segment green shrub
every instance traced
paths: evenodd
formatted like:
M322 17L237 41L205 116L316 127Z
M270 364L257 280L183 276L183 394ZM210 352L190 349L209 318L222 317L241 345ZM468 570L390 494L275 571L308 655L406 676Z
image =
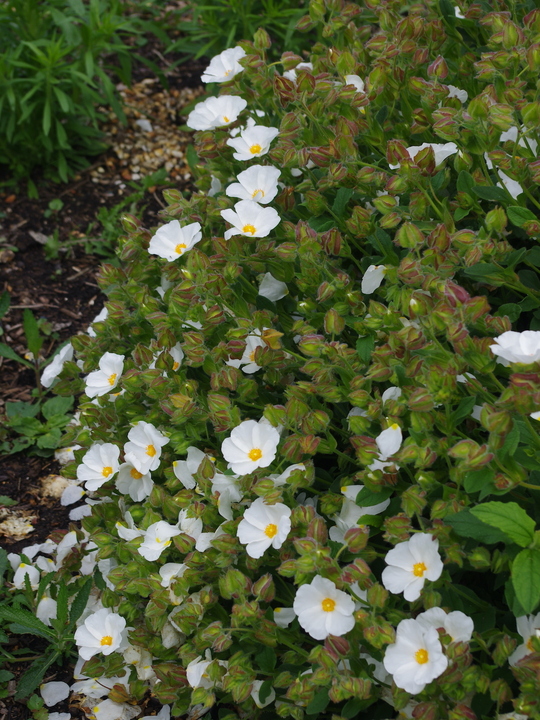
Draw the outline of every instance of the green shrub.
M220 96L196 106L187 123L198 127L199 191L189 200L169 189L163 227L153 232L126 216L120 268L104 265L99 283L108 296L108 319L95 325L96 337L78 336L72 342L86 378L74 362L66 362L55 390L62 395L84 390L80 420L65 439L81 446L66 473L85 485L92 507L82 526L97 547L102 606L75 634L89 676L119 675L127 661L126 628L141 660L123 699L140 700L146 687L177 716L198 715L217 705L220 718L259 717L389 718L399 711L418 719L539 717L537 668L540 589L539 510L540 437L534 423L540 409L538 236L537 86L540 13L524 3L500 4L494 13L474 4L459 18L449 2L411 5L403 18L401 2L357 4L313 0L299 27L321 26L325 40L314 47L308 66L284 78L302 59L286 52L279 66L267 62L268 35L259 30ZM274 192L263 166L258 186L242 172L259 164L280 169L281 192L266 206L233 198ZM252 125L280 129L276 140Z

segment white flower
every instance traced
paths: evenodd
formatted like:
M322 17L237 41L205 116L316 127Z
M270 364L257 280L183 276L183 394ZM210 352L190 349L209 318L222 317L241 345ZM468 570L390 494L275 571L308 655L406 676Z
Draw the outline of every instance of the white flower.
M95 443L87 452L84 456L81 463L77 468L77 477L80 482L86 482L86 490L95 491L116 474L119 468L119 459L120 449L115 445L111 443Z
M344 79L347 85L353 85L358 92L365 92L365 85L363 80L357 75L352 74L350 75L346 75Z
M278 280L268 271L264 276L259 286L258 294L268 299L273 302L276 302L284 297L288 294L288 288L286 283Z
M106 352L102 357L98 364L100 369L92 372L86 377L86 383L85 392L88 397L92 398L106 394L116 387L123 371L124 359L124 355L120 355L115 353Z
M150 241L148 249L148 253L157 255L171 262L180 257L189 250L202 239L201 226L199 222L192 223L188 225L181 226L178 220L175 219L160 227L153 236Z
M182 577L184 573L188 566L182 563L166 563L159 569L159 573L161 577L161 586L167 588L168 588L173 580L179 577Z
M270 691L264 702L261 701L259 695L263 680L255 680L252 684L251 696L254 701L256 706L261 709L265 707L274 701L276 697L275 691L272 687Z
M396 400L400 398L402 394L402 389L396 386L392 386L386 389L383 393L381 397L383 404L389 400Z
M135 667L137 674L137 678L140 680L148 680L156 677L152 667L152 654L144 648L128 645L123 654L125 662Z
M146 716L139 719L141 720L170 720L171 714L171 709L170 705L164 705L161 709L157 714L158 715Z
M242 200L251 200L262 204L266 204L272 201L278 193L278 186L277 182L281 172L278 168L270 165L253 165L246 170L240 173L237 177L237 182L230 185L226 188L226 195L230 197L240 198Z
M91 712L87 717L91 720L130 720L140 713L141 709L139 706L133 706L126 703L117 703L110 699L106 699L91 708Z
M524 640L523 644L519 645L509 658L509 664L513 666L522 658L531 653L535 652L531 642L531 637L540 637L540 613L535 615L521 616L516 619L517 630Z
M41 384L45 387L50 387L52 383L61 372L63 368L64 363L73 359L73 355L74 351L71 343L67 343L57 352L50 363L44 370L41 376Z
M304 69L313 70L313 64L310 62L300 62L295 68L284 72L282 76L296 83L297 74L297 70Z
M270 546L276 549L281 548L291 529L291 509L282 503L271 505L266 504L262 498L257 498L245 512L242 520L238 526L237 533L240 543L247 545L246 550L248 556L259 559Z
M462 104L466 102L468 98L468 94L466 90L464 90L452 85L447 85L448 93L448 98L456 97Z
M68 506L77 502L84 496L85 490L78 484L74 481L70 479L70 482L65 488L62 493L61 499L60 501L62 506Z
M131 513L128 510L124 515L124 520L126 525L119 522L115 522L115 527L117 531L120 538L129 541L144 535L144 531L140 530L136 527Z
M125 460L143 474L156 470L159 466L162 446L169 442L169 438L162 434L150 423L143 421L139 421L128 433L128 442L124 445Z
M419 146L411 146L406 149L411 159L414 159L418 153L426 148L431 147L434 153L435 161L436 166L440 165L444 160L458 151L457 145L452 142L442 144L438 143L424 143ZM390 168L394 169L399 167L399 163L395 165L389 164Z
M165 521L159 521L150 525L144 533L143 543L138 547L138 552L141 556L150 561L157 560L165 549L171 545L171 538L180 534L181 531L177 525L171 525Z
M517 127L513 126L506 131L502 132L500 138L500 142L511 141L517 141L518 136L519 132ZM532 152L536 155L537 153L538 145L537 141L532 138L526 138L522 136L518 141L518 145L527 148L529 145ZM522 132L526 132L526 128L522 125L521 130Z
M204 101L196 105L189 115L186 124L189 128L196 130L208 130L223 126L229 125L237 119L239 115L247 106L247 102L239 96L231 95L222 95L217 97L209 97Z
M443 653L437 630L432 627L425 629L422 624L413 619L401 620L396 630L396 642L387 647L383 661L385 669L392 675L395 683L398 687L412 694L418 694L424 689L426 685L439 676L445 671L448 665L448 660Z
M190 662L186 668L186 675L189 685L193 688L201 687L206 688L214 687L214 681L210 679L210 678L206 671L212 660L210 651L208 649L206 652L205 660L202 660L202 656L197 657L196 659ZM227 668L228 664L226 661L220 660L216 661L222 667Z
M281 474L272 474L268 476L272 479L276 487L280 486L285 485L288 480L290 476L294 471L299 470L303 472L306 470L306 466L302 463L299 463L288 466Z
M219 493L218 504L218 511L226 520L233 520L231 505L234 502L241 502L243 495L236 481L238 479L236 475L227 475L220 473L216 473L212 479L212 493Z
M447 613L441 608L437 607L433 607L419 614L415 619L426 629L432 627L436 629L443 628L446 633L451 637L452 642L470 642L474 628L474 623L472 619L460 611L455 611Z
M236 47L227 49L212 58L208 66L201 77L201 81L205 83L220 82L227 82L245 69L237 62L246 55L245 51L241 47L237 46Z
M178 480L188 489L194 489L196 486L196 481L194 477L205 457L205 453L193 446L187 447L187 456L186 460L173 462L173 471Z
M368 294L372 294L381 284L388 269L383 265L370 265L364 274L361 284L361 292L366 295Z
M225 363L226 365L242 369L243 372L247 374L253 374L262 368L255 361L255 352L257 347L264 347L266 346L261 336L264 331L269 328L263 328L263 331L255 329L254 334L249 335L245 338L246 346L242 357L238 359L229 358Z
M500 170L498 170L498 174L501 182L496 185L500 187L504 186L511 196L515 199L522 193L524 192L522 186L515 180L509 177L507 174Z
M253 420L246 420L232 430L230 437L223 441L221 450L224 457L228 462L228 467L236 474L245 475L261 467L268 467L275 458L280 438L278 430L266 422L263 422L264 418L257 422Z
M465 19L465 17L458 6L454 6L455 17L459 19Z
M352 486L342 487L341 491L345 496L340 514L332 518L336 521L336 525L329 530L329 536L332 541L343 543L345 533L350 529L358 526L360 518L365 515L376 515L384 511L390 503L390 498L384 501L372 506L361 507L356 504L356 498L358 494L364 487L363 485L350 485Z
M96 654L101 653L108 655L117 650L122 650L126 643L125 633L126 623L125 619L118 614L112 612L106 607L85 618L84 624L79 627L75 633L75 641L79 647L79 654L83 659L88 660Z
M490 346L492 353L508 363L514 363L529 364L540 360L540 331L533 331L529 330L524 332L507 331L494 339L495 344Z
M36 617L46 625L51 626L51 619L56 619L57 615L57 602L51 598L44 595L36 607Z
M401 446L403 438L401 428L395 423L380 433L375 440L379 451L379 461L385 461L396 453Z
M438 540L428 533L416 533L407 541L399 543L387 553L385 560L388 566L384 570L382 574L382 581L385 588L395 594L403 592L406 600L411 602L419 598L426 579L436 581L442 574L443 564L438 551Z
M107 319L108 315L108 309L105 305L102 310L96 315L87 329L87 334L91 337L96 337L96 333L92 326L94 323L101 322Z
M64 713L54 712L48 714L48 720L72 720L72 716L71 713Z
M224 233L224 239L226 240L235 235L242 235L252 237L265 237L280 223L281 219L275 208L262 208L258 203L248 200L242 200L234 205L234 210L229 208L221 211L221 216L233 226Z
M197 540L202 533L203 525L202 519L199 517L188 516L188 509L184 509L179 512L178 521L178 526L181 532Z
M540 420L540 411L534 411L536 412L530 413L530 417L535 420Z
M40 572L38 568L23 562L21 562L16 569L13 579L14 586L18 589L24 589L26 585L26 579L27 577L32 589L38 586L40 579Z
M149 472L143 474L136 469L132 464L126 462L120 465L117 479L115 484L117 489L123 494L129 495L134 502L140 502L147 498L150 494L154 485Z
M70 688L68 684L64 682L48 682L40 685L40 694L46 706L50 707L67 698L70 692Z
M271 143L279 134L279 128L268 127L259 125L252 125L251 127L247 127L241 131L238 137L228 139L226 143L236 151L232 156L237 160L244 161L264 155L269 151Z
M353 615L355 608L354 602L348 594L336 588L335 582L317 575L310 584L304 584L298 588L293 605L294 612L297 614L300 625L310 636L317 640L323 640L330 634L338 636L344 635L354 627L355 621Z
M219 193L222 189L222 184L219 178L218 178L211 174L211 184L210 188L207 193L208 197L213 197Z
M75 444L69 447L60 448L55 451L54 456L55 460L61 465L63 466L75 460L74 451L80 449L80 445Z
M291 622L296 618L296 614L293 608L281 607L276 607L274 610L274 620L275 624L279 627L284 628L288 627Z

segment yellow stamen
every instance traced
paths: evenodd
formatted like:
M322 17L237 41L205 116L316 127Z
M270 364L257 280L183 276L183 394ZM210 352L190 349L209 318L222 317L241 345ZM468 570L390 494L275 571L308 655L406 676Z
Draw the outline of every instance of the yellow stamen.
M151 444L147 446L146 450L146 454L151 457L154 457L156 454L156 450L154 446L154 445Z
M100 642L100 645L103 646L111 646L113 642L113 640L112 636L103 636Z
M413 574L417 577L423 577L424 574L427 569L425 563L421 562L413 564Z
M242 232L244 233L248 233L252 235L254 235L256 231L256 229L253 225L249 224L247 224L242 228Z
M526 646L530 651L530 652L534 652L534 648L532 644L532 637L527 641Z
M130 472L131 477L137 480L141 479L143 476L143 474L138 471L134 468L132 468Z
M263 199L265 197L265 193L264 190L260 189L256 189L252 194L252 198L254 198L256 197L258 193L260 193Z
M117 375L118 374L114 373L110 375L108 379L108 383L112 386L114 385L116 381Z
M102 470L102 475L106 478L110 476L113 472L113 471L112 467L108 466L104 466Z
M325 598L322 602L321 604L322 608L323 611L327 612L331 612L335 610L336 603L333 599L329 598Z
M278 531L277 525L272 523L267 525L264 531L266 536L270 538L274 538Z
M250 361L253 362L255 361L255 351L252 351L249 356Z
M399 425L395 423L390 426L390 428L395 431L399 429Z
M253 144L249 149L251 153L255 155L256 154L260 153L262 150L262 149L261 145L257 144Z
M228 117L227 116L223 116L223 120L227 123L231 122L230 121Z
M224 76L228 76L231 72L231 70L229 69L227 70L226 70L224 74L226 75Z
M418 664L426 664L429 660L429 654L427 650L425 649L419 649L415 654L415 658Z
M259 460L262 456L262 451L258 448L253 448L248 454L248 456L250 460L255 461Z
M185 249L186 249L187 245L183 243L180 243L175 246L175 252L181 255Z
M180 363L175 361L173 364L173 371L175 371L180 367Z

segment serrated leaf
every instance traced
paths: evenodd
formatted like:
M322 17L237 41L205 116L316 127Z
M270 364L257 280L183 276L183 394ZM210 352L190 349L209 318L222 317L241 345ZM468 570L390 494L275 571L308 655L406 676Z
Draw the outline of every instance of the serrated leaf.
M513 560L511 573L512 583L518 600L526 614L532 613L535 609L540 601L540 550L536 548L521 550Z
M486 524L476 517L467 509L456 514L446 516L445 523L449 524L459 536L475 539L487 544L494 544L500 542L510 543L510 539L501 531Z
M526 547L532 542L534 537L535 523L517 503L513 502L504 503L504 502L493 501L473 507L470 511L476 518L487 524L500 530L514 542L522 547Z
M0 356L10 360L13 360L22 364L28 367L33 367L31 363L20 356L9 346L4 343L0 343Z
M11 623L10 628L14 633L21 634L34 634L49 639L54 638L54 632L33 614L23 609L10 607L0 608L0 619L5 621Z
M37 359L37 357L43 343L43 338L40 334L38 325L34 314L27 307L23 314L23 326L28 348Z
M46 655L35 661L19 680L17 686L17 691L15 695L15 700L21 700L28 697L41 683L46 671L55 661L58 655L55 653L51 655Z
M526 208L519 206L510 206L506 209L506 213L510 222L518 227L522 227L526 222L531 221L536 221L537 219L536 215Z
M71 606L69 619L72 626L74 626L77 620L80 618L86 607L92 586L92 578L89 578L80 589L74 599Z

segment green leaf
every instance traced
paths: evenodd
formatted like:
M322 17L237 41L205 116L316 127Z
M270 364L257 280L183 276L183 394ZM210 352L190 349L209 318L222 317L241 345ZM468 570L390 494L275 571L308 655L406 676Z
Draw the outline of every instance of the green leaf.
M506 436L504 440L504 444L498 453L498 456L503 460L513 457L518 447L520 440L520 433L519 426L514 421L512 429Z
M369 507L383 502L393 494L395 488L387 487L379 492L373 492L366 487L365 487L357 494L355 502L359 507Z
M53 449L57 448L62 436L62 432L59 428L55 428L40 436L37 440L37 446L40 448L49 449Z
M316 693L316 694L311 702L307 705L306 710L306 715L316 715L320 713L324 712L330 701L328 691L327 689L323 689Z
M43 343L43 339L40 334L37 322L33 313L28 308L24 310L23 317L23 325L28 348L34 355L36 359Z
M470 210L462 208L457 208L455 212L454 213L454 220L455 222L459 222L461 220L469 214Z
M492 263L477 263L477 264L464 268L463 271L468 276L481 281L492 279L492 277L496 275L500 277L502 269L497 265Z
M55 637L53 631L33 614L20 608L4 607L0 609L0 619L12 623L10 626L11 631L18 634L33 634L49 640Z
M192 144L188 144L185 153L186 159L190 168L193 173L196 173L196 167L199 162L199 158L194 146Z
M259 689L259 700L262 704L267 700L271 693L273 688L273 679L266 679L262 684Z
M55 396L44 403L41 410L43 415L46 419L49 419L56 415L64 415L72 409L74 399L73 396Z
M8 310L10 305L10 297L9 293L5 290L0 297L0 319L4 316Z
M332 206L332 211L339 217L343 217L345 209L348 202L354 193L354 189L344 187L340 187L337 192L334 202Z
M276 665L277 659L276 653L273 649L269 647L265 647L264 650L255 656L260 668L263 672L272 673Z
M36 416L39 411L39 405L26 402L8 402L6 405L6 415L9 420L13 420L26 417L31 418Z
M473 186L473 193L482 199L496 202L505 203L509 200L506 192L502 188L491 186Z
M512 583L518 600L526 614L532 613L537 606L540 600L540 550L536 548L522 550L513 560L511 572Z
M464 488L467 493L473 493L481 490L488 485L492 486L495 476L495 472L492 468L484 467L467 473L466 474L464 480Z
M510 222L518 227L522 227L525 223L529 221L533 221L537 220L536 215L526 208L519 206L510 206L506 209L506 213Z
M0 356L10 360L14 360L28 367L33 367L32 363L31 363L20 356L9 346L3 343L0 343Z
M92 587L92 578L89 578L83 585L73 600L71 607L69 620L71 625L74 626L77 620L79 619L86 607Z
M17 505L18 501L4 495L0 495L0 506L4 506L4 507L8 506Z
M535 523L517 503L513 502L506 503L497 501L480 504L469 511L477 518L483 522L502 531L514 542L522 547L526 547L533 541L534 535Z
M2 548L0 548L0 581L2 580L6 570L8 566L8 561L7 552Z
M356 350L359 356L366 364L370 362L371 356L373 352L375 345L374 337L370 335L363 337L358 339L356 345Z
M472 176L469 172L463 170L458 174L457 185L457 190L465 193L472 197L474 196L473 190L475 186L474 180Z
M509 543L510 539L501 531L491 527L477 518L468 509L455 514L446 516L445 523L449 524L459 536L475 539L487 544L494 544L500 542Z
M65 583L61 583L59 587L57 598L57 619L62 625L67 623L68 617L68 588Z
M451 420L455 423L457 423L463 419L469 417L471 413L476 402L476 396L470 396L462 399L457 409L453 412L451 416Z
M51 655L46 655L35 661L19 680L17 687L17 691L15 695L15 700L20 700L29 696L41 683L48 667L54 663L58 655L55 653Z
M507 316L511 322L515 322L519 318L523 308L519 305L515 303L505 303L499 307L495 314L496 316L501 317Z
M9 671L5 670L0 670L0 682L6 682L10 680L14 677L14 674Z

